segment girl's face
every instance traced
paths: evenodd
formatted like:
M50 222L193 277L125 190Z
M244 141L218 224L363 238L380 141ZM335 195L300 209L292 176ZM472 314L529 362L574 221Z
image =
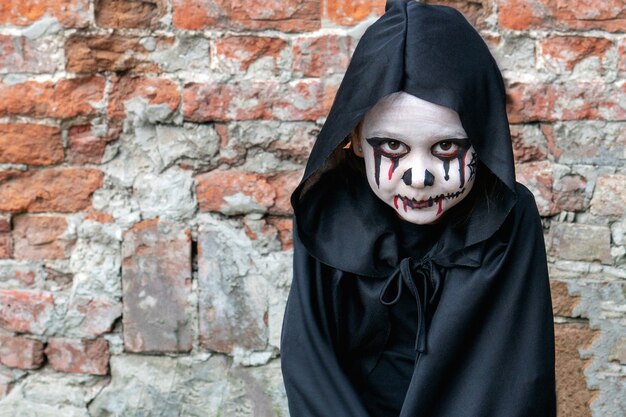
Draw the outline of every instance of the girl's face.
M452 109L431 103L404 92L397 92L380 100L364 117L360 133L360 150L358 146L353 150L359 156L364 157L368 181L373 191L378 197L397 211L401 218L414 224L428 224L437 222L445 212L461 201L469 194L475 179L477 156L467 137L457 113Z

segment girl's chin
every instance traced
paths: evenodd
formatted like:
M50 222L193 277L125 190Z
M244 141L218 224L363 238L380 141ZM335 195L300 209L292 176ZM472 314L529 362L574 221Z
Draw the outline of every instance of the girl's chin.
M404 213L396 210L397 217L401 219L408 222L419 225L434 224L440 221L440 219L445 215L445 211L437 215L436 211L432 211L424 209L417 209L421 211L421 212L416 213L414 208L413 210L409 209L411 212Z
M429 225L436 224L440 221L439 220L431 221L412 221L408 219L400 217L405 221L416 225L424 226Z

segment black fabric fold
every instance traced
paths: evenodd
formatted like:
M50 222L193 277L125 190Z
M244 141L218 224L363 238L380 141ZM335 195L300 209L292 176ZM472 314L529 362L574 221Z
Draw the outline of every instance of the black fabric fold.
M390 306L394 305L400 301L402 294L404 288L408 289L414 298L418 312L418 318L416 334L415 348L416 352L423 353L426 348L426 316L428 309L428 305L432 303L431 291L436 294L437 290L441 283L441 279L433 265L432 260L428 258L418 262L412 258L408 257L403 259L398 267L389 277L385 282L381 290L380 301L383 305Z

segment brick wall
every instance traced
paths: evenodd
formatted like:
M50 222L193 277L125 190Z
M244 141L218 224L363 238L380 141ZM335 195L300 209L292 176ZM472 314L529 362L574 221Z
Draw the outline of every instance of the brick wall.
M300 178L308 154L361 33L384 9L384 0L2 0L0 10L0 413L27 415L118 416L287 416L279 368L278 347L281 320L290 280L291 255L289 194ZM519 180L532 188L544 221L551 274L556 326L559 404L560 416L623 416L626 412L626 217L626 36L626 8L622 0L451 0L439 2L459 7L483 34L502 68L508 87L510 118Z

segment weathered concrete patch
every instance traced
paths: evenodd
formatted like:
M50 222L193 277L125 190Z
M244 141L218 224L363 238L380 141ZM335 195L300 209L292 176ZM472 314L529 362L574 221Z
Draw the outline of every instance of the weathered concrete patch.
M108 382L108 378L86 375L77 375L57 373L47 369L38 373L34 373L19 381L6 397L0 401L0 417L26 416L47 417L91 417L86 407L94 397Z
M579 224L553 223L551 226L551 247L550 254L558 257L562 259L588 261L600 261L607 264L611 261L610 246L610 231L608 227Z
M192 217L196 211L197 205L195 200L193 191L194 187L194 181L190 171L184 171L175 167L159 175L151 173L141 174L137 178L134 196L139 205L143 218L156 218L178 220L183 220Z
M230 360L223 356L170 358L162 356L126 355L111 358L112 382L94 400L88 408L92 416L123 417L144 417L153 416L158 409L158 416L167 417L183 416L190 417L271 417L288 416L278 361L276 360L261 368L244 368L231 365Z
M198 271L200 342L203 347L220 352L230 353L237 347L247 350L264 350L267 346L268 283L253 263L254 255L251 242L242 228L238 229L214 220L200 225L198 236Z

